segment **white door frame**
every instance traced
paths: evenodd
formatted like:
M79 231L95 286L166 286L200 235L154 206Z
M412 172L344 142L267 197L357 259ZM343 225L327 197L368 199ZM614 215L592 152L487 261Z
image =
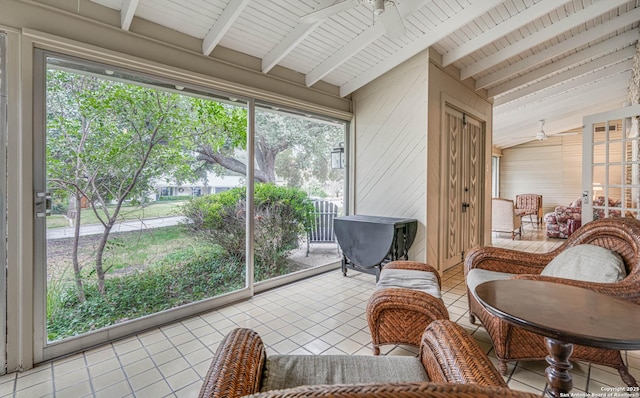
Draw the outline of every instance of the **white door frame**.
M623 120L623 133L629 126L625 126L627 120L634 116L640 116L640 105L627 106L616 110L585 116L583 119L583 148L582 197L582 225L593 220L593 206L592 199L594 194L593 183L593 147L594 125L597 123L605 123L611 120ZM621 212L624 216L624 207Z
M7 200L6 162L0 162L0 206L0 311L0 375L5 374L7 370L6 344L7 338L6 334L7 306L6 275L7 271L6 230L7 225L6 220L6 198ZM3 152L1 158L6 160L7 150L6 143L8 130L7 111L8 104L7 85L7 69L6 65L7 51L7 37L4 33L0 31L0 146Z

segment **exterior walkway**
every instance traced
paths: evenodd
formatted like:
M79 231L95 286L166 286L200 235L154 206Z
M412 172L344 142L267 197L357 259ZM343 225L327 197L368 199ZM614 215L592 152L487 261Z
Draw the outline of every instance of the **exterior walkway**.
M163 227L167 227L177 225L185 221L184 216L175 216L171 217L167 217L139 220L134 220L117 223L114 226L111 232L114 233L140 230ZM47 230L47 239L53 239L70 238L74 236L74 227L64 227L62 228L52 228ZM82 225L80 228L80 236L103 234L104 228L101 224L92 224L90 225Z

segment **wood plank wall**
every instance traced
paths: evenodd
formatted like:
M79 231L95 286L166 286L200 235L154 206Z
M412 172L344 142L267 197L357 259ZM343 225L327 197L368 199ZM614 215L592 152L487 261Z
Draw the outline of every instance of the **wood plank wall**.
M533 193L543 195L543 212L549 212L559 205L566 205L581 197L582 169L582 134L567 136L553 136L544 141L534 141L502 150L503 155L500 160L500 197L515 200L516 194Z
M427 153L426 149L427 113L427 88L428 52L423 52L357 91L352 96L355 110L353 147L354 145L353 198L354 214L415 218L419 221L417 235L409 253L410 260L426 261L425 229L426 215L426 173Z

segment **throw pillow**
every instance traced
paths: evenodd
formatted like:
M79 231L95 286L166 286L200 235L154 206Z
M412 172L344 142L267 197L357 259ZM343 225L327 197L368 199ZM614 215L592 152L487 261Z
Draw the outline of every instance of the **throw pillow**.
M599 246L585 244L575 246L564 251L552 260L544 269L541 273L541 275L592 282L609 283L613 283L622 280L626 275L626 271L623 260L617 253Z

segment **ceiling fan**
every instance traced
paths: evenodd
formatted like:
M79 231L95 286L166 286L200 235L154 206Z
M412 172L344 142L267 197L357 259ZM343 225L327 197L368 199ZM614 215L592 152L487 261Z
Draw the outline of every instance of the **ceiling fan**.
M303 23L314 23L325 19L331 16L356 7L364 3L371 4L374 17L379 15L384 27L386 36L392 38L396 38L405 34L405 27L398 9L396 0L344 0L329 6L319 9L303 16L299 19Z
M536 134L536 136L535 138L540 141L546 140L548 137L544 131L543 128L545 122L544 120L540 120L539 123L539 130Z

